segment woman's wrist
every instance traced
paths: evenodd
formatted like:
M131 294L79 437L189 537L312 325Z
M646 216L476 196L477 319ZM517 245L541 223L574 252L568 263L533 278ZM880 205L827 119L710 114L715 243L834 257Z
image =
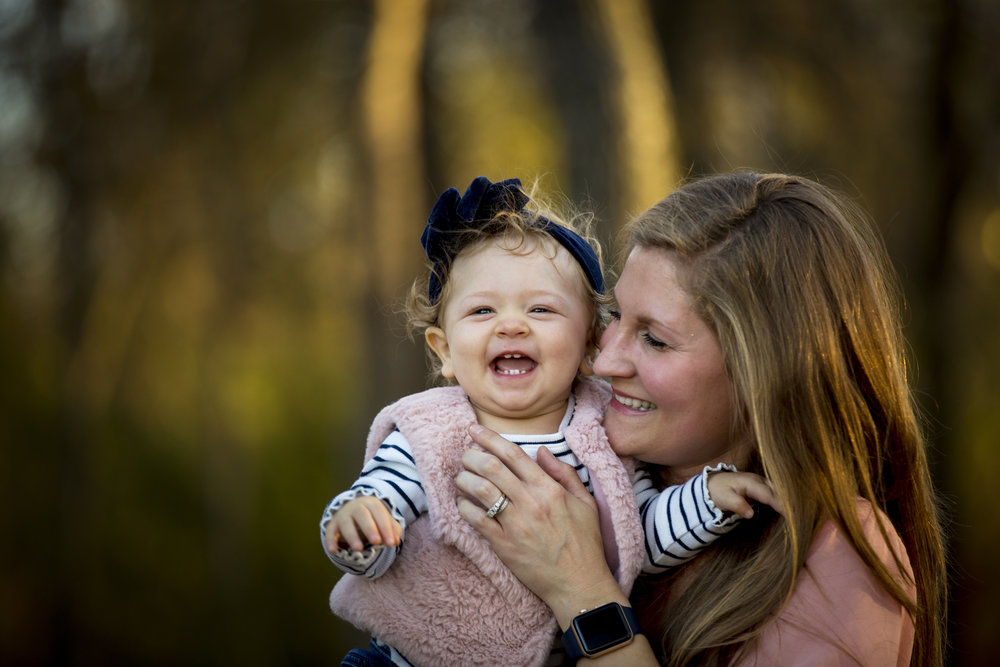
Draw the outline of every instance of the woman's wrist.
M571 661L577 661L583 658L592 659L621 649L631 644L641 632L636 614L632 608L616 602L611 602L581 613L574 618L570 625L562 634L562 640L566 653L566 657Z
M608 603L615 602L627 606L631 604L609 572L607 579L595 582L591 581L584 584L565 589L550 597L546 602L552 611L558 623L560 629L565 630L576 616L585 611L591 610Z

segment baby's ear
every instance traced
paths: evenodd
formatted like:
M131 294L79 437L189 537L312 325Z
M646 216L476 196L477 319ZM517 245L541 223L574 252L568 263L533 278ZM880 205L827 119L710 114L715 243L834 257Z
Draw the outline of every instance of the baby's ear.
M589 344L582 360L578 370L581 376L594 376L593 364L599 351L596 346Z
M441 370L441 375L446 378L454 378L454 369L451 361L450 350L444 330L438 327L429 327L425 332L425 340L427 344L440 360L442 365Z

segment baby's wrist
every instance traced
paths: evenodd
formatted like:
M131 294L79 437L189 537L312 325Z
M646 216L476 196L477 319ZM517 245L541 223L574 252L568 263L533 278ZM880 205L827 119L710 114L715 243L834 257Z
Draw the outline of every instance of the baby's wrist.
M705 466L702 472L706 477L706 481L713 473L728 472L739 472L738 468L734 465L722 462L718 462L715 466Z
M704 477L703 492L703 500L714 517L713 526L720 526L728 524L739 519L739 515L717 505L712 495L711 488L711 482L713 477L720 473L732 473L739 472L735 465L720 462L713 466L705 466L702 473Z

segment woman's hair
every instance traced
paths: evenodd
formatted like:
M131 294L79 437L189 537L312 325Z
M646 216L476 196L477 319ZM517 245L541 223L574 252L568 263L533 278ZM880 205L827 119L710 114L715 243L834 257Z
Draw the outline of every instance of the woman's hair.
M736 401L735 436L748 436L756 446L749 468L772 481L787 510L784 518L765 510L705 552L687 587L671 599L669 616L657 615L667 664L727 664L753 641L789 599L817 527L829 518L842 530L879 583L908 610L915 624L914 666L942 664L946 580L944 551L922 431L910 386L899 312L899 288L884 248L866 215L848 199L809 179L785 175L739 172L692 181L632 221L626 228L626 251L636 247L668 249L678 262L681 285L720 341ZM907 554L893 554L899 572L908 556L913 572L917 598L912 600L867 540L856 509L858 496L885 513L901 537ZM663 588L653 581L645 604L662 605ZM883 539L892 530L875 511Z
M599 241L592 233L593 215L580 213L562 218L546 208L542 213L537 193L532 192L528 195L533 208L516 211L499 211L484 225L472 228L464 228L450 233L455 236L447 242L451 252L448 263L438 267L429 259L425 264L426 271L412 283L404 305L408 333L413 337L422 336L429 327L442 325L441 318L452 291L449 279L452 263L461 256L490 244L495 244L515 254L529 254L537 249L554 257L561 246L545 228L546 224L559 225L574 232L593 248L599 263L601 263L602 251ZM589 298L592 314L587 343L588 349L596 351L607 319L606 297L593 288L578 261L574 261L574 266ZM441 361L428 347L426 350L433 378L440 380ZM428 297L428 285L431 274L436 271L441 287L440 293L435 300Z

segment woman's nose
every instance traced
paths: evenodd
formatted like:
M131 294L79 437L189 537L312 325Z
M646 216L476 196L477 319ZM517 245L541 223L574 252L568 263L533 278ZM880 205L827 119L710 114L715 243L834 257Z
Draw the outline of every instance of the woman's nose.
M620 332L618 322L612 321L601 337L599 353L593 364L593 370L596 375L607 378L629 376L631 365L628 361L624 343L624 337Z

